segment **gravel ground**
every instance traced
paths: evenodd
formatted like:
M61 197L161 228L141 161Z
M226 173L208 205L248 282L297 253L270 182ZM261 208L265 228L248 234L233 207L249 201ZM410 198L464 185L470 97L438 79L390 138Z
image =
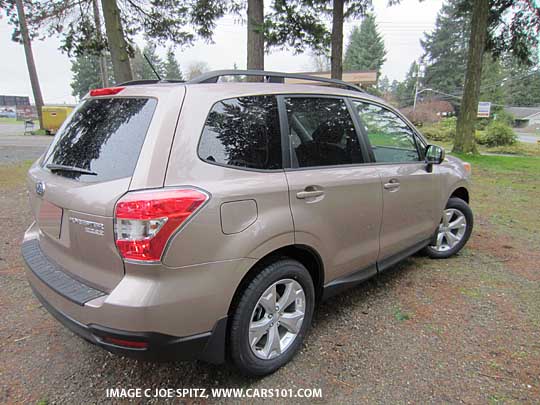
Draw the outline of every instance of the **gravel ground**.
M23 135L19 127L23 127L19 124L10 124L0 123L0 164L5 164L16 163L31 160L36 160L46 149L52 140L53 136L37 135L39 136L27 135Z
M540 399L540 246L536 237L520 239L508 228L483 215L484 208L480 207L473 236L467 248L457 257L441 262L418 256L408 259L391 271L321 305L316 314L313 327L302 350L288 366L263 379L247 379L239 376L228 366L213 366L198 362L162 364L143 363L111 355L73 335L53 319L34 298L25 278L19 251L20 238L31 219L22 182L24 171L0 166L0 180L7 170L16 178L0 184L0 217L6 231L0 235L0 307L2 311L0 334L0 403L89 403L106 402L106 388L210 388L219 387L268 388L322 388L323 399L314 402L345 403L497 403L501 402L538 403ZM188 403L215 402L191 399ZM280 399L272 402L285 403L291 400ZM475 182L482 183L480 172Z

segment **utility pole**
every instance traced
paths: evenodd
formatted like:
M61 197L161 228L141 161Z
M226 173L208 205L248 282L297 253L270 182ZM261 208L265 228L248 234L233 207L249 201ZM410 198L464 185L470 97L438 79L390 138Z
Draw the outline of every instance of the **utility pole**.
M417 70L417 74L415 86L415 93L413 105L413 110L414 112L416 107L418 94L420 94L419 90L419 85L421 69L423 62L421 59L418 64Z
M24 8L22 0L16 0L16 4L20 28L26 59L31 84L35 103L39 121L40 129L43 129L42 108L44 103L40 87L32 51L31 43L28 30Z
M103 42L102 41L102 34L101 27L100 14L98 0L92 0L96 34L99 43ZM99 60L100 68L100 72L102 84L103 87L109 87L108 73L107 69L106 58L104 52L100 50Z

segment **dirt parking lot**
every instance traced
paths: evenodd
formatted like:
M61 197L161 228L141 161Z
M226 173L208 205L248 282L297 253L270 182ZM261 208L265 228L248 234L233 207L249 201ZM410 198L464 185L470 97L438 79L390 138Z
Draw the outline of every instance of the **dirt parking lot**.
M476 227L468 247L457 257L442 262L416 256L400 264L391 272L360 286L321 305L316 314L313 327L303 349L288 366L263 379L246 379L237 375L231 368L198 363L149 364L114 356L76 337L52 318L34 298L25 278L23 264L19 254L20 239L25 229L32 221L23 184L28 163L0 165L0 218L3 228L0 239L0 403L89 403L106 402L106 388L213 388L217 387L266 388L322 388L322 402L335 403L536 403L540 400L540 159L495 157L472 158L474 182L472 205L476 215ZM189 403L224 401L220 399L191 399Z

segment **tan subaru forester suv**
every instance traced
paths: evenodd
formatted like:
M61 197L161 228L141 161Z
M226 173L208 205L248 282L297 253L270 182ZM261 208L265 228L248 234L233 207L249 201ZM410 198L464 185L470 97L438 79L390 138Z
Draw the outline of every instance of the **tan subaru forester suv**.
M59 130L48 150L29 170L28 188L35 221L25 233L22 248L30 285L45 308L68 328L90 342L114 352L143 359L197 359L218 364L230 359L244 374L265 375L287 363L299 349L310 326L317 302L386 270L402 259L420 250L434 258L446 258L461 250L471 234L474 219L468 205L470 165L452 157L445 157L442 148L430 145L408 120L383 101L343 82L301 75L254 71L217 71L184 83L158 81L130 82L115 87L91 90ZM221 77L237 75L256 76L257 82L224 82Z

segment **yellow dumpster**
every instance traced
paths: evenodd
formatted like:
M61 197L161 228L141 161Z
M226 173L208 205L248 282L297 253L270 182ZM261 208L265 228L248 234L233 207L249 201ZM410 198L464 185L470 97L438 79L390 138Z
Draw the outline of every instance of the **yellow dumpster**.
M59 128L72 111L74 107L66 106L42 106L43 125L45 130L47 134L55 134Z

